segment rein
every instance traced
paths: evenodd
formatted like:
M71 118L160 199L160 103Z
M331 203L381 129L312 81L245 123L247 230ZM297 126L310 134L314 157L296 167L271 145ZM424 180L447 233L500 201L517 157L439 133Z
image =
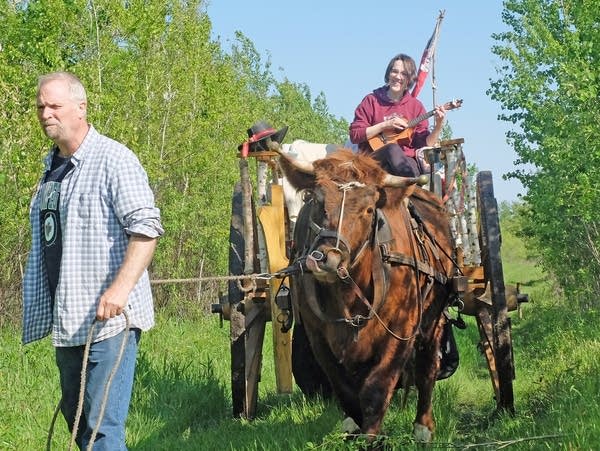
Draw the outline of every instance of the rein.
M381 325L391 336L400 341L408 341L417 336L421 328L424 300L431 290L435 281L437 280L444 284L447 280L445 277L439 280L432 276L430 271L422 271L425 265L416 258L416 251L414 239L410 239L413 258L402 260L411 263L410 265L414 270L418 296L418 321L412 334L406 337L399 336L386 325L377 312L379 306L373 305L367 300L362 291L346 270L345 277L341 277L339 269L338 274L341 280L349 282L352 286L354 292L357 296L369 310L369 317L362 317L365 322L371 318L375 317ZM407 209L402 209L403 215L409 236L415 236L407 214ZM419 283L419 274L425 272L427 279L427 283L422 291L418 289ZM380 249L385 247L385 245L381 245ZM387 286L385 291L387 292Z

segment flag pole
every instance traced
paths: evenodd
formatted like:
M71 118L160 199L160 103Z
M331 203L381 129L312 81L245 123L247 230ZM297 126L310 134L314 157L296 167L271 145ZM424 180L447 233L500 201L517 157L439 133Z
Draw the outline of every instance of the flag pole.
M436 85L435 64L435 52L432 58L432 77L431 81L432 87L432 107L436 107Z
M432 57L432 78L431 82L432 86L432 97L433 107L435 107L437 103L436 102L436 90L437 88L436 83L435 66L435 62L437 50L435 47ZM436 24L436 33L439 33L440 26L443 19L445 14L445 10L440 10L438 18ZM436 39L437 41L437 36Z

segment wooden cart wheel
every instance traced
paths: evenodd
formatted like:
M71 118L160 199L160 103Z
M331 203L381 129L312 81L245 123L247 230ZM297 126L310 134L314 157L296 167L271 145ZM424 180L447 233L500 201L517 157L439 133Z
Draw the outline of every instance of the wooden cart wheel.
M482 171L477 174L477 195L479 215L479 235L483 267L486 282L490 284L491 298L492 303L490 307L481 307L477 315L477 320L481 338L481 345L486 356L496 396L497 408L514 413L513 381L515 377L511 333L511 324L508 316L502 263L500 254L501 238L497 204L494 196L492 175L490 171Z
M230 308L231 381L232 393L233 415L237 417L251 418L255 417L262 359L262 352L267 314L265 302L258 302L246 297L245 290L239 282L235 280L228 283L228 300ZM247 233L250 233L255 247L257 242L256 235L256 227L250 227L251 230L245 230L244 219L244 199L242 184L238 182L235 187L233 194L230 230L229 271L230 275L240 275L245 273L245 250ZM258 272L259 264L256 258L253 264L254 272ZM250 200L251 215L252 219L256 217ZM256 256L257 252L252 253Z

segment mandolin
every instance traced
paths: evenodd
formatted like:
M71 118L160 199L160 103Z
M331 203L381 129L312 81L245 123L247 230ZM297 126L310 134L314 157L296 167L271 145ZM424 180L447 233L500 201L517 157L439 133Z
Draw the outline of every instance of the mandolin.
M387 130L368 139L369 144L372 150L376 151L387 144L395 142L401 145L408 145L412 137L414 127L424 120L434 115L436 110L434 109L419 116L409 121L407 126L408 127L400 131ZM458 108L462 105L462 99L457 99L443 104L444 110L449 111Z

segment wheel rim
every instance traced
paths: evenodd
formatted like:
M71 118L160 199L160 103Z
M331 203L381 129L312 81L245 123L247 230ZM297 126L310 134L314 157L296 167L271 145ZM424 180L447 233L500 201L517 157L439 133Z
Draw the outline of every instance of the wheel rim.
M485 278L490 284L492 300L492 305L489 310L491 322L492 346L494 363L489 362L492 376L494 368L497 375L497 380L493 382L497 397L497 408L514 412L514 401L513 388L514 370L510 321L507 308L503 272L500 250L501 246L501 237L497 204L493 190L492 175L490 171L483 171L477 174L477 191L480 227L480 242ZM486 321L482 317L478 316L478 321Z

